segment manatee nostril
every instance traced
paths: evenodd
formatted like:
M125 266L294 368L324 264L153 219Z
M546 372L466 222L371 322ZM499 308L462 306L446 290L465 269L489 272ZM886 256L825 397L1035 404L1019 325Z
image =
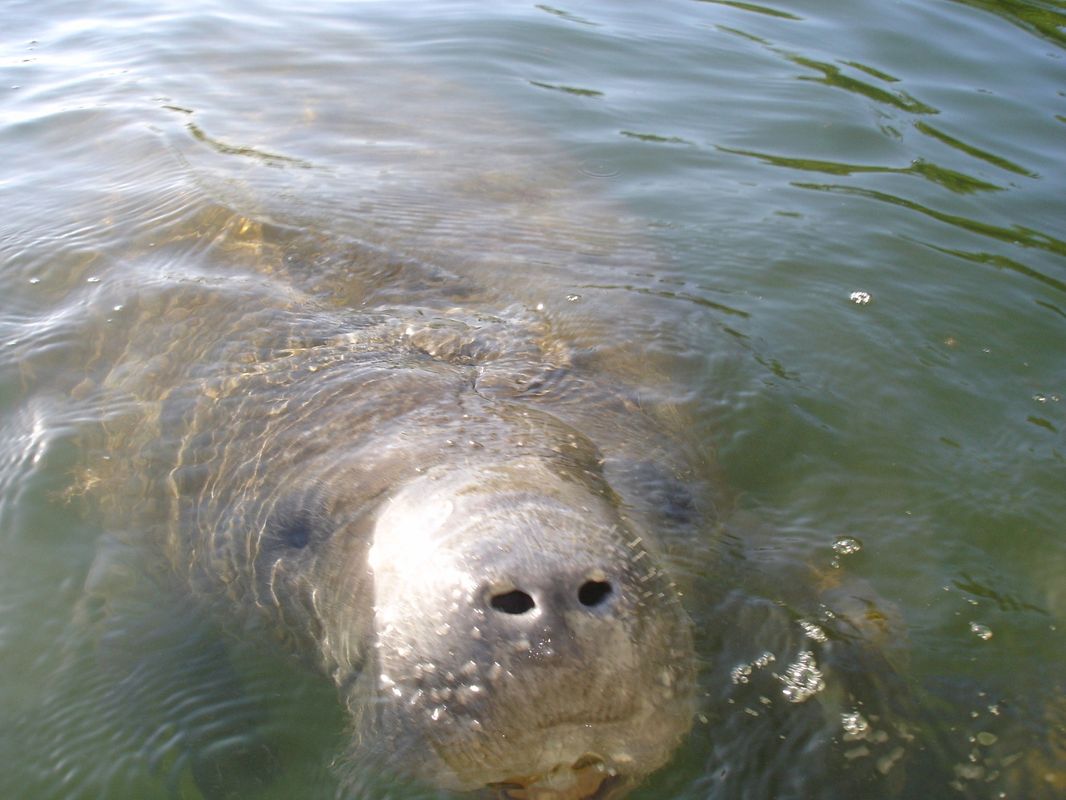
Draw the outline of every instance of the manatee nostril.
M491 597L490 603L493 608L508 614L520 615L529 611L535 607L535 603L532 597L528 594L520 590L513 590L502 594L498 594Z
M606 581L588 580L578 589L578 598L581 603L588 607L594 607L603 603L609 596L612 592L612 587L610 583Z

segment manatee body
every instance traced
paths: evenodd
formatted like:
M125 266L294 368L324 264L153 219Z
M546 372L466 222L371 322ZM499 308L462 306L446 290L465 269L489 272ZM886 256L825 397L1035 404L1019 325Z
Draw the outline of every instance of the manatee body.
M675 481L670 441L614 375L575 363L537 308L433 305L334 307L269 278L224 287L185 284L140 291L128 301L126 349L101 382L132 411L110 422L107 457L92 478L111 526L128 529L142 525L132 514L158 517L156 542L179 583L244 634L280 640L335 683L352 719L351 761L379 763L447 790L489 789L514 798L615 797L667 762L692 723L696 666L689 620L656 551L655 521L663 495L648 488Z

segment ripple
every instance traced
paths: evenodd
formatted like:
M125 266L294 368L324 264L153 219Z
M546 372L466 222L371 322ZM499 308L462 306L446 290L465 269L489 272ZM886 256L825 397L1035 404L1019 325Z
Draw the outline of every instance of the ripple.
M804 158L785 157L752 151L723 147L719 146L715 149L732 154L755 158L765 163L780 167L827 174L847 176L859 174L890 174L918 176L944 187L957 194L967 194L983 191L1001 191L1003 187L980 180L956 171L940 167L923 159L916 159L907 167L895 167L852 164Z
M796 21L801 21L802 18L790 13L773 7L735 0L699 0L699 2L711 3L726 6L737 9L780 19Z
M645 142L660 144L679 144L692 145L695 144L681 137L673 136L667 136L649 133L641 133L627 130L623 130L618 133L623 136Z
M563 84L551 84L543 82L530 80L529 84L539 88L547 89L561 92L572 95L584 97L600 97L604 96L604 92L597 90L572 86Z
M594 178L609 179L621 175L621 169L605 161L595 160L585 160L580 163L578 170L581 174Z
M798 55L789 55L789 60L798 65L821 73L822 77L799 76L799 80L819 82L832 87L860 95L881 104L892 106L906 112L914 114L931 115L939 113L938 109L917 100L903 91L893 92L845 74L839 66ZM863 68L864 73L884 79L884 74L879 71Z
M600 24L566 11L543 4L538 4L534 7L544 12L573 23L590 26L598 26Z
M1006 227L934 209L912 200L879 191L833 184L797 183L796 187L815 191L841 194L865 198L911 210L928 217L964 230L1007 243L1041 250L1066 257L1066 241L1022 225ZM1066 286L1060 282L1055 282L1060 286Z
M313 165L309 162L301 159L269 152L245 145L232 145L209 135L199 126L192 122L186 122L186 128L195 139L207 145L220 154L251 158L259 161L269 166L282 167L294 167L304 169L310 169Z
M1037 174L1004 158L964 142L923 121L917 121L914 126L916 130L941 142L959 151L1010 172L1032 178L1038 178Z

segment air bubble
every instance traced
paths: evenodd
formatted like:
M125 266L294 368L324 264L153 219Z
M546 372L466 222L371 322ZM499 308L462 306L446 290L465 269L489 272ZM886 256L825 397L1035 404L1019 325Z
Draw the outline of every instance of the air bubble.
M753 667L762 668L774 662L776 658L773 653L767 651L762 654L753 662Z
M751 666L747 664L743 664L733 668L731 672L731 679L733 684L745 684L749 682L750 677L752 670Z
M834 552L840 555L851 555L860 552L862 548L862 542L856 538L848 536L841 536L834 541L833 548Z
M807 637L817 642L823 643L827 641L827 635L822 628L815 624L805 620L801 620L799 624Z
M992 630L987 625L972 621L969 625L969 630L983 640L988 640L992 638L993 634Z
M857 737L866 732L869 728L869 723L858 711L843 713L841 716L842 726L846 734Z
M731 679L734 684L744 684L748 683L754 670L764 668L776 660L775 656L769 652L765 652L752 662L740 664L731 670Z
M788 666L784 675L778 677L781 682L785 684L782 693L789 702L800 703L805 701L825 688L823 677L815 662L813 653L809 651L804 651L799 654L797 661Z
M848 536L839 536L833 543L832 548L835 554L830 563L831 567L835 568L839 568L841 564L841 557L855 554L862 550L862 544L860 540L854 537Z

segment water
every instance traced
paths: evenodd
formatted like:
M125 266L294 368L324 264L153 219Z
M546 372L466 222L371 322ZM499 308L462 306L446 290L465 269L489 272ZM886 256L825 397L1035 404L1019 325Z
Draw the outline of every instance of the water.
M835 747L884 774L867 796L1054 797L1066 790L1063 737L1066 475L1066 194L1066 8L1055 2L568 2L565 6L525 3L142 3L6 2L0 12L0 248L4 297L0 312L0 660L0 751L8 796L73 797L89 762L112 796L196 796L177 745L116 736L119 693L103 673L76 690L55 681L85 577L106 538L77 502L83 437L103 413L119 418L129 409L97 406L82 381L128 348L162 346L136 324L141 292L254 282L263 269L283 271L293 252L325 276L358 244L436 262L556 314L565 335L610 359L645 349L647 401L672 403L689 421L694 445L716 456L737 536L755 530L768 560L811 564L828 584L859 585L894 622L886 648L944 744L905 776L908 758L862 734L879 723L845 706ZM705 716L675 764L644 787L644 797L837 796L851 789L795 746L769 747L786 717L755 700ZM328 691L254 655L235 659L252 696L285 698L271 729L288 766L280 779L238 782L235 796L332 796L328 761L344 729ZM817 662L772 663L757 641L722 667L747 681L775 671L795 693L818 690ZM765 737L754 766L722 734ZM166 655L167 626L144 631L145 648ZM213 675L208 657L183 669L194 687ZM147 748L161 759L146 776L132 766ZM709 632L716 618L699 606L692 613Z

